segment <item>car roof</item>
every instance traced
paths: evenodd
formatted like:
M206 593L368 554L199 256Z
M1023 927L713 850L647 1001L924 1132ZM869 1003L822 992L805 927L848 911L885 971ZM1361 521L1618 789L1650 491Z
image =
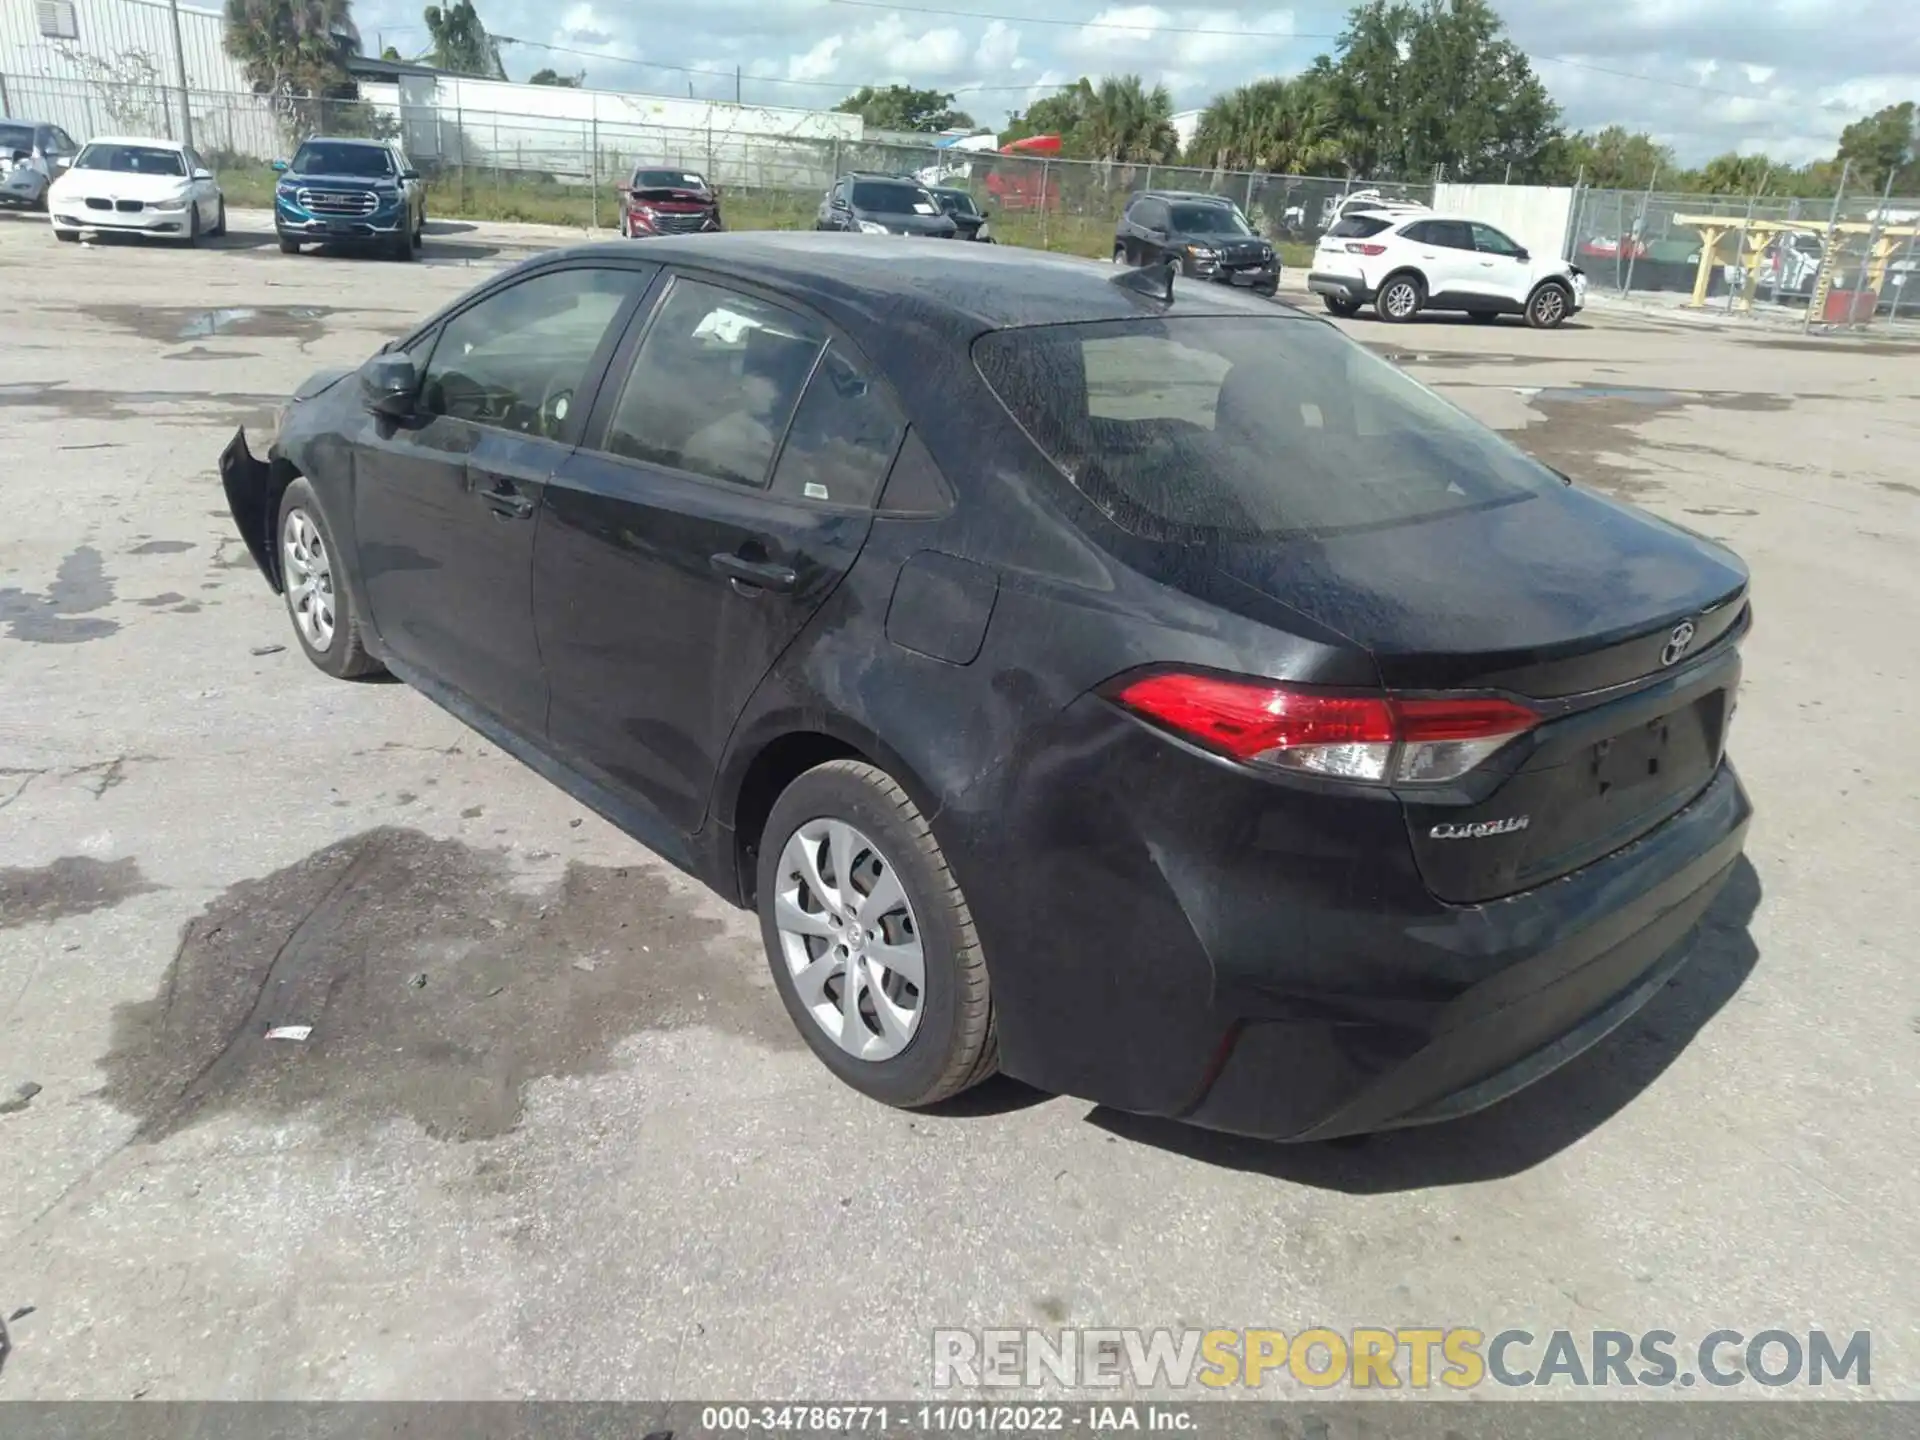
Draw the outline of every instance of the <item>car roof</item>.
M317 143L389 150L393 148L394 142L358 137L339 137L323 135L314 135L301 142L303 145Z
M184 153L185 147L183 143L174 140L149 137L107 135L92 137L87 143L91 145L135 145L143 147Z
M1117 272L1111 264L1008 246L971 246L929 238L880 236L852 237L835 232L739 231L720 234L654 237L645 243L645 256L785 293L821 312L863 343L878 332L896 336L910 330L909 320L945 331L947 338L963 344L985 330L1040 325L1144 318L1161 314L1287 317L1317 323L1297 310L1211 284L1175 281L1172 311L1164 311L1141 294L1112 284ZM571 257L635 254L635 246L606 241L537 257L524 263L529 269Z
M1145 197L1214 203L1229 206L1237 206L1237 202L1230 197L1223 196L1208 192L1194 192L1178 190L1156 189L1148 189L1136 192L1136 198Z

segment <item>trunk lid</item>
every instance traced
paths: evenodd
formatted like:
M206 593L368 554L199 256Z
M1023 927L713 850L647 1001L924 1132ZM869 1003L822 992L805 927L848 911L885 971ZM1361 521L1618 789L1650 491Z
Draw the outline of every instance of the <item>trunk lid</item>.
M1544 723L1444 791L1402 791L1412 844L1425 880L1439 898L1462 904L1483 901L1543 883L1627 844L1680 809L1708 784L1719 767L1739 674L1735 644L1748 623L1746 568L1730 551L1668 523L1585 492L1570 490L1420 522L1296 540L1221 547L1216 561L1223 572L1348 638L1372 654L1385 687L1396 693L1493 690L1537 702Z

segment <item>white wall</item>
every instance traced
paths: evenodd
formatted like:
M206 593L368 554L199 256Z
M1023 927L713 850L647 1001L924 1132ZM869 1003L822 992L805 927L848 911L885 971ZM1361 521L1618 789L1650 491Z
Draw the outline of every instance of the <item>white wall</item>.
M1434 209L1444 213L1478 219L1505 231L1536 256L1564 256L1575 195L1574 188L1488 184L1441 184L1436 190Z

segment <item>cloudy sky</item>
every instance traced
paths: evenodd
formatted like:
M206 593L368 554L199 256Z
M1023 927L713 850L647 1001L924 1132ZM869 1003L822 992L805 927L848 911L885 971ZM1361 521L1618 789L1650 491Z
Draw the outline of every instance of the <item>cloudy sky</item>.
M521 42L502 49L511 76L520 79L545 66L585 76L597 88L732 99L736 66L747 101L827 108L860 84L902 82L954 91L961 107L988 125L1081 73L1136 72L1171 89L1178 108L1199 107L1220 90L1259 76L1295 73L1332 45L1346 6L1309 4L1280 9L1262 0L1191 7L1074 0L1039 6L1025 0L717 0L645 5L608 0L476 0L488 29ZM1801 161L1831 154L1841 126L1864 112L1920 95L1920 31L1911 0L1505 0L1497 6L1574 128L1618 124L1651 131L1692 164L1732 148ZM428 45L418 0L356 0L355 14L370 50L379 39L410 55Z

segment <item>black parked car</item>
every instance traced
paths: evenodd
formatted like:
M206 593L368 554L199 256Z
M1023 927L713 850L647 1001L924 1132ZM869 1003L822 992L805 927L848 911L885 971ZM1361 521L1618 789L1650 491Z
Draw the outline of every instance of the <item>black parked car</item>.
M1557 477L1321 320L1220 289L1008 248L739 233L550 252L499 275L351 372L323 372L301 388L264 460L237 434L219 464L236 524L316 666L343 678L389 669L759 920L774 979L795 1025L827 1066L869 1096L913 1107L1003 1071L1050 1090L1255 1134L1312 1138L1452 1115L1493 1102L1595 1042L1657 990L1689 954L1682 941L1740 856L1750 806L1723 752L1749 619L1746 570L1726 549Z
M973 196L966 190L954 187L935 186L928 189L945 213L953 220L958 230L957 238L968 241L994 243L987 216L980 210Z
M1267 296L1276 293L1282 266L1271 244L1258 234L1235 205L1224 198L1186 192L1145 191L1134 193L1116 227L1113 261L1139 266L1171 261L1188 277L1249 288Z
M888 175L853 174L840 176L824 196L816 218L816 230L837 230L877 235L890 234L954 239L959 227L925 186L914 180Z

